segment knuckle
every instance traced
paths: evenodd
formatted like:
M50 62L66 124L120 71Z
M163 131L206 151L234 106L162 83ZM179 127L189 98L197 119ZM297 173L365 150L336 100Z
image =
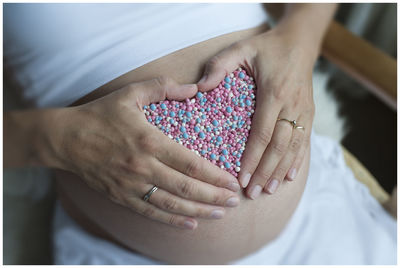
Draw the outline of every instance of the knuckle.
M168 223L171 225L178 225L178 217L175 215L170 215L168 219Z
M255 136L257 141L265 147L267 147L271 140L273 135L271 130L269 129L264 128L257 131Z
M179 189L178 189L182 196L187 198L192 196L194 194L195 190L195 186L193 182L188 181L184 181L178 185Z
M207 64L207 68L208 72L212 71L214 68L218 68L219 67L221 63L221 59L220 55L216 55L214 56L209 60Z
M285 176L286 172L286 171L287 170L282 167L277 167L274 173L274 177L280 181L282 181L284 176Z
M163 201L162 205L163 209L167 210L172 211L176 210L177 206L177 201L172 198L167 198L164 200Z
M196 209L195 207L194 215L192 216L197 217L204 217L208 215L209 214L208 211L203 208L199 207L197 207Z
M170 81L170 78L166 76L162 75L159 76L155 78L154 77L154 81L158 88L162 88L161 89L166 87Z
M201 168L201 162L196 159L192 160L190 160L187 165L185 170L185 174L189 175L190 176L195 176L200 172Z
M279 155L283 155L285 152L287 147L286 143L285 143L282 141L276 141L272 143L272 148L275 152L275 153Z
M149 218L153 218L155 214L155 210L151 207L145 207L142 211L142 215Z
M212 198L212 203L215 204L223 204L224 200L226 199L226 195L224 191L220 191L222 192L215 193Z
M157 142L154 141L156 140L153 134L147 132L143 132L139 137L139 144L143 150L152 154L156 152L158 147Z
M271 177L272 173L272 171L270 170L264 169L260 169L262 170L257 171L257 176L261 181L265 181Z
M291 150L296 151L298 151L300 148L302 144L302 138L300 137L297 137L293 138L293 139L290 145Z

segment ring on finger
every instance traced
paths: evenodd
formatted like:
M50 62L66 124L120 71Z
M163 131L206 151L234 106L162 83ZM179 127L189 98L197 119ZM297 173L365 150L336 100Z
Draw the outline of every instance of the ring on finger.
M155 184L144 196L143 199L145 202L149 202L148 201L153 193L158 190L158 188Z
M297 125L293 127L295 128L293 129L301 129L305 130L305 127Z
M281 120L289 122L293 127L294 129L296 127L297 123L297 121L295 120L291 120L284 118L278 118L277 121L281 121Z

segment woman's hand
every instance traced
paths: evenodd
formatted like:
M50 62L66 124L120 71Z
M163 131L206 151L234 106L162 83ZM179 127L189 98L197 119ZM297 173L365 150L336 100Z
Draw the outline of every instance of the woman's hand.
M131 84L102 98L81 106L66 108L58 116L57 135L51 135L50 144L57 161L54 166L77 173L92 188L104 194L113 201L152 219L176 226L191 229L196 228L197 222L193 217L216 219L224 216L224 206L232 207L238 205L240 198L233 192L240 189L236 179L231 175L172 140L155 127L148 123L141 108L145 105L167 99L181 100L193 96L197 91L196 85L179 85L170 79L161 78L143 82ZM143 199L144 195L155 185L159 188L146 203Z
M312 89L312 69L318 53L317 47L300 42L295 34L275 28L267 32L250 39L238 42L219 53L208 62L203 78L198 83L199 91L205 91L215 88L222 79L239 66L243 67L255 78L257 87L256 107L249 139L243 157L241 169L239 176L242 187L247 187L246 192L249 197L253 199L257 198L262 190L271 194L275 192L284 179L293 180L300 167L307 148L308 148L314 113L314 107ZM297 125L305 128L296 128L288 121L279 119L296 120Z

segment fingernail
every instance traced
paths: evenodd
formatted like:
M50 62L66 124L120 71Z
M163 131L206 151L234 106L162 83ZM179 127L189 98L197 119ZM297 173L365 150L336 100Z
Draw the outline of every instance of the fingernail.
M269 186L268 184L267 191L271 194L273 194L276 190L279 184L279 181L275 179L271 180L273 181L270 181Z
M213 210L211 214L211 218L218 219L222 218L224 215L224 211L222 210Z
M207 75L205 75L199 80L198 84L201 83L205 82L207 79Z
M250 180L251 176L251 174L250 173L246 173L240 180L240 182L243 188L246 188Z
M226 202L226 206L230 207L234 207L238 205L239 203L239 198L235 197L233 197L229 198Z
M250 198L254 200L255 199L260 195L262 188L260 185L257 185L253 186L249 193L250 197Z
M188 229L195 229L195 223L191 222L193 221L186 220L184 223L184 227Z
M229 189L235 192L239 191L240 189L240 185L236 182L231 182L228 186Z
M288 174L288 178L291 180L294 180L296 176L297 172L296 168L291 168Z

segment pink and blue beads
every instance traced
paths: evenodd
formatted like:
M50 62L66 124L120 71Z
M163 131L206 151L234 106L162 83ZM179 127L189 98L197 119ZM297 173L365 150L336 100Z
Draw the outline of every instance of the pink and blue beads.
M214 89L205 93L198 92L195 97L181 102L164 100L157 104L152 104L143 107L146 118L153 125L157 127L170 138L182 145L193 151L200 156L207 159L216 165L236 176L240 170L242 156L244 151L251 127L251 120L255 110L255 101L256 87L253 78L248 75L245 70L239 68L228 76Z

